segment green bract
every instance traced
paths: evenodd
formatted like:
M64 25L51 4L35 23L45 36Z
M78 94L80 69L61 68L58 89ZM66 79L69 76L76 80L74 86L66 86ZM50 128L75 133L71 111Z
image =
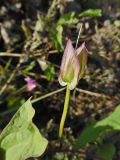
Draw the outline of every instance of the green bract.
M60 70L60 74L58 79L60 84L63 86L67 85L68 83L69 85L69 89L71 89L71 90L75 88L80 78L82 78L85 68L87 61L87 54L88 52L85 46L85 43L84 43L77 49L76 50L73 48L71 40L68 40L66 47L64 51L64 52L61 65Z
M45 150L47 146L48 142L40 133L37 127L33 124L32 119L34 115L35 112L31 104L30 99L24 103L13 117L9 123L6 127L2 132L0 136L0 160L24 160L30 157L37 157L41 155Z

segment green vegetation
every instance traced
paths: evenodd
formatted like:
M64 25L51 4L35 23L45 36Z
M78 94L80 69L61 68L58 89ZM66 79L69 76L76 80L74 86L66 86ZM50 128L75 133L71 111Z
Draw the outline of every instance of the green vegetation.
M102 1L90 0L75 0L71 1L49 0L39 0L19 1L1 0L0 7L0 160L120 160L120 151L120 94L119 90L120 86L120 5L120 0L106 0ZM65 99L65 93L67 85L67 94Z

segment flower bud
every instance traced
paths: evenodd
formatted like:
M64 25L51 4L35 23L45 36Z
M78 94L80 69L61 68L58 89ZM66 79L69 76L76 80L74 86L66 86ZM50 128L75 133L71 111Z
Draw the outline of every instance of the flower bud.
M85 68L87 61L87 50L85 46L85 43L84 43L76 50L73 48L71 40L68 40L67 44L66 45L62 59L60 70L59 78L58 78L60 85L65 86L65 85L69 85L69 89L71 90L75 88L80 78L82 78Z
M29 77L27 77L23 79L27 82L27 91L32 91L35 87L36 89L37 84L36 80Z

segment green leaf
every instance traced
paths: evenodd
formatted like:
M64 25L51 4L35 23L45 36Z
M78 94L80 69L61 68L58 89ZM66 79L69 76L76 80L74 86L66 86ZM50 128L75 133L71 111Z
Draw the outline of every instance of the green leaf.
M111 143L105 143L107 144L102 144L97 151L96 154L97 157L102 159L103 160L112 160L115 154L116 150L115 146Z
M83 131L78 138L76 146L78 148L85 146L87 143L93 142L101 135L103 135L101 134L107 130L109 130L109 127L105 126L99 127L95 127L95 125L92 125L88 127L83 130Z
M57 25L62 25L71 24L75 24L79 21L78 20L75 15L75 12L70 12L65 14L58 20Z
M51 63L49 63L46 69L44 70L46 71L44 71L48 81L52 81L54 79L55 73L55 69L53 64Z
M55 47L58 51L62 51L64 47L63 46L62 39L63 27L61 25L57 25L59 26L56 26L56 29L52 29L48 32L50 32L50 36L52 40L55 45Z
M47 146L48 142L40 133L37 127L33 124L32 119L35 113L34 109L33 109L31 104L30 99L23 104L13 117L9 123L6 127L2 132L0 136L0 159L3 160L24 160L30 157L37 157L41 155L45 150Z
M25 101L26 100L22 98L17 96L9 96L11 97L7 97L6 101L7 101L8 108L14 108L18 106L19 105L23 104Z
M88 143L93 142L102 135L103 135L108 132L113 131L115 131L120 130L120 105L118 105L114 112L111 115L104 119L97 122L89 127L85 128L78 138L76 146L78 147L76 148L79 148L86 145Z
M84 16L83 17L87 16L94 17L98 17L102 16L102 12L101 9L89 9L85 11L81 13L80 12L80 16Z
M49 30L50 36L54 44L56 49L59 51L63 51L64 45L63 47L62 39L63 29L63 25L70 24L75 24L79 21L78 20L75 16L75 12L70 12L66 14L61 17L58 21L55 26L55 28Z
M36 63L37 62L33 61L23 70L24 75L25 74L29 73L29 71L30 71L35 67Z

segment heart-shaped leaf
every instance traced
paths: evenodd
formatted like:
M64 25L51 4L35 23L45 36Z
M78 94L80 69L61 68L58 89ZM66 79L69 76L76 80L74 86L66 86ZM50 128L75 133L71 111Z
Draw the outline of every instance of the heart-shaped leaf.
M45 150L47 146L48 142L40 133L38 129L34 124L32 121L33 115L34 117L35 112L31 104L30 99L23 104L13 117L9 123L6 127L2 132L0 136L0 160L24 160L30 157L37 157L42 155Z

